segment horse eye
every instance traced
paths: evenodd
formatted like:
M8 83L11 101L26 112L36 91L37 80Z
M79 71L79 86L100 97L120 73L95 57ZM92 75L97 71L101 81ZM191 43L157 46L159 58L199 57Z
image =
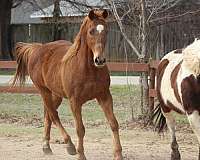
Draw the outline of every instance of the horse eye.
M94 28L90 30L90 34L93 35L95 34L96 30Z

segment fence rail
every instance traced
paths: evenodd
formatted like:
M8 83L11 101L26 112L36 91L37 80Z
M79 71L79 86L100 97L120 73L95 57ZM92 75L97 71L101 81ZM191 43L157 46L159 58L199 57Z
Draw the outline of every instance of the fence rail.
M156 61L154 60L149 63L131 63L113 62L108 62L107 65L109 70L112 71L119 71L138 72L148 72L150 78L149 83L149 104L150 108L153 108L154 106L154 97L156 97L157 96L155 88L155 81L156 71L159 61ZM0 86L0 92L17 93L38 93L38 91L33 85L31 86L20 87L14 86L16 87L6 86ZM16 61L0 61L0 69L15 69L17 65Z

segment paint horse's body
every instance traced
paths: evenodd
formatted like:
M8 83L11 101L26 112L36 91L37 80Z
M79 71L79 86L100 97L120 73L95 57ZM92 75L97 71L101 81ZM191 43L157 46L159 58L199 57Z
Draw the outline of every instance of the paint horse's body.
M45 44L27 44L19 43L16 48L17 60L18 65L14 83L18 80L23 84L25 80L25 75L30 75L31 78L34 84L38 89L44 101L45 117L45 131L43 149L44 153L52 153L49 143L50 137L50 132L52 121L58 127L63 137L66 144L68 153L72 155L78 153L78 159L85 160L83 144L83 138L85 134L85 129L82 121L81 108L86 101L93 99L97 99L103 110L113 132L114 142L114 156L115 160L120 160L122 159L120 139L119 140L118 124L113 112L113 104L112 97L109 90L110 80L108 69L105 64L104 51L106 39L106 24L105 19L107 16L107 11L94 11L92 10L84 20L79 32L77 35L73 44L66 41L57 41ZM78 139L77 151L69 135L61 124L57 110L63 98L64 97L69 99L71 109L74 116Z
M200 40L197 40L182 50L176 50L169 53L163 57L158 67L157 76L157 92L159 101L160 101L162 112L166 120L167 125L171 133L172 137L171 147L172 149L171 160L180 160L180 154L179 152L175 134L175 120L172 114L172 111L175 111L181 114L185 114L188 118L193 130L197 137L200 145L200 114L199 116L200 110ZM163 125L160 126L163 127Z

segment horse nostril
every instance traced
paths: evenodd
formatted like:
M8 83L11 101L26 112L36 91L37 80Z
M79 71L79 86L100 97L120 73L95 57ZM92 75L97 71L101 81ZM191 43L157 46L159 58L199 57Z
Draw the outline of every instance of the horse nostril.
M98 64L99 62L99 57L96 57L95 59L95 63Z
M105 63L106 61L106 59L104 58L101 59L100 57L96 57L94 61L97 65L101 65Z

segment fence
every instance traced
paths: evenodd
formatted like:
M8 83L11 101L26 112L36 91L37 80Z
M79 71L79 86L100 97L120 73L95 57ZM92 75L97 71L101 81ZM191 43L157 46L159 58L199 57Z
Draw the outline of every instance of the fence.
M149 105L151 109L154 107L154 97L156 97L155 82L156 71L159 61L155 61L155 60L148 63L129 63L111 62L107 63L108 67L110 71L119 71L138 72L147 72L149 75ZM20 87L14 86L16 87L4 86L0 86L0 94L1 92L16 93L38 93L37 89L33 86ZM16 65L16 61L0 61L0 69L15 69L17 64Z
M16 43L17 42L37 42L44 43L54 41L53 35L54 31L53 26L51 23L44 23L40 24L14 24L11 26L12 32L11 31L12 41L12 47L13 49ZM107 58L108 61L123 61L127 59L132 60L136 58L137 57L133 54L132 53L132 49L127 44L126 47L127 54L125 54L124 43L125 41L121 33L117 24L118 23L110 22L109 21L108 26L107 42L105 47L105 51ZM73 42L73 41L75 37L79 31L80 27L80 23L62 23L64 24L60 24L59 30L60 34L60 39L61 39ZM135 42L135 44L139 44L134 40L135 36L134 29L129 26L125 26L125 31L126 29L127 34L132 42Z

